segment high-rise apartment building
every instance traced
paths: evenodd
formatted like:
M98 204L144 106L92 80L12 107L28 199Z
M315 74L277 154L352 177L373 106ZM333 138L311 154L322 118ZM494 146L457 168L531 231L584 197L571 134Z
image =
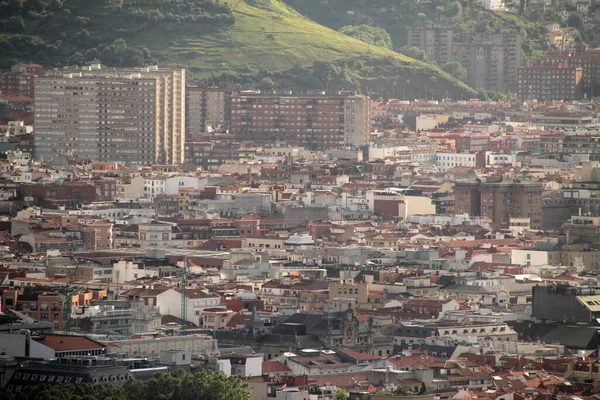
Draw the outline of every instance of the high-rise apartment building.
M243 93L232 97L231 132L240 140L270 143L281 142L291 145L299 145L313 149L326 149L342 147L346 145L357 146L369 143L370 127L370 98L359 95L308 95L302 96L249 94Z
M186 86L186 128L189 133L197 133L206 132L210 130L229 129L231 117L231 97L236 90L232 87L208 87Z
M583 75L582 68L572 67L561 63L559 64L542 64L521 68L519 74L518 97L522 100L537 100L542 102L546 102L556 100L576 100L582 98L583 94L582 75Z
M427 26L416 28L408 28L407 37L407 48L415 47L421 49L426 53L428 60L434 61L441 65L453 60L453 32L451 29L434 25L427 25Z
M499 225L509 224L511 218L529 218L532 229L542 229L542 201L543 185L538 182L500 182L457 182L454 187L455 193L455 213L467 212L472 215L478 215L490 218L494 224Z
M136 69L102 69L98 66L79 69L50 70L45 76L36 79L35 90L35 145L37 157L50 162L60 163L72 159L82 159L138 165L146 165L156 163L184 163L185 123L185 70L161 69L155 66Z
M521 34L505 31L495 33L479 33L474 35L469 43L465 43L458 46L457 59L467 71L467 83L476 90L487 90L516 93L518 88L518 75L521 64L522 39Z

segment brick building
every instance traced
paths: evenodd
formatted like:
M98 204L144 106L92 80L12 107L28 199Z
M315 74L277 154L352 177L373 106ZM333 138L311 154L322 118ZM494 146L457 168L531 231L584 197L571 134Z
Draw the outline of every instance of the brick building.
M542 64L521 68L519 71L518 96L522 101L534 99L543 102L547 102L555 100L576 100L583 97L583 68L579 67L569 66L563 63L556 64Z
M595 50L583 51L583 50L570 53L564 52L558 52L544 57L542 61L545 63L551 63L567 65L570 67L581 68L582 72L581 82L583 92L592 95L597 95L597 92L600 87L600 50Z
M501 181L497 182L457 182L454 187L455 197L455 213L466 213L470 215L487 217L491 219L493 224L504 225L509 223L511 218L529 218L532 229L542 229L542 202L543 184L536 182L506 182Z
M11 94L18 94L33 98L34 96L34 85L36 77L43 76L44 72L44 68L40 65L36 64L20 64L12 67L12 70L1 75L1 90L6 93Z
M60 184L28 183L21 185L21 191L23 196L32 196L41 206L45 207L54 208L60 206L64 206L68 208L75 208L82 204L88 204L96 201L97 196L96 191L96 187L92 184L72 182Z
M300 145L313 149L325 149L336 148L346 145L361 145L369 143L370 125L370 98L358 95L337 95L333 96L321 95L306 96L249 94L243 93L232 97L231 131L237 139L265 143L284 142L289 145Z

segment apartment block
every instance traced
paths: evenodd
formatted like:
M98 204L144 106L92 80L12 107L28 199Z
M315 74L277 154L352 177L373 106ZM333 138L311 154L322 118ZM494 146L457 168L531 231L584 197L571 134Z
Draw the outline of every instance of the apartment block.
M428 25L420 28L409 28L407 34L407 48L414 47L424 50L429 60L434 61L440 65L453 60L453 32L451 29L434 25Z
M11 71L3 73L1 76L0 87L1 91L10 94L18 94L33 98L34 96L34 83L35 77L42 76L44 72L44 68L40 65L36 64L19 64L12 67Z
M576 51L571 53L565 52L558 52L544 57L542 61L545 63L550 63L568 65L569 67L582 68L582 80L583 91L591 96L595 96L598 95L593 92L593 86L600 83L600 50L591 50L587 51Z
M312 149L329 149L347 145L356 146L368 143L370 131L370 98L359 95L309 95L303 96L247 94L243 93L232 97L231 131L237 139L272 144L277 142L289 145L299 145Z
M521 62L522 38L521 34L505 31L495 33L479 33L474 35L469 42L458 45L457 59L467 71L467 83L476 90L489 90L503 92L511 91L516 94L518 87L518 75Z
M217 131L229 129L231 117L231 97L234 93L234 88L230 87L208 87L186 86L186 128L189 133L198 133L212 131Z
M560 63L558 64L542 64L521 68L519 74L518 96L522 101L536 99L541 102L547 102L555 100L576 100L582 98L583 94L583 69L579 67L571 67L566 64Z
M580 133L567 135L563 140L562 154L566 155L585 156L589 157L589 161L600 161L600 137L597 133L591 132L592 133L585 132L587 133Z
M455 212L478 213L470 215L477 215L490 218L493 224L500 225L505 225L509 223L511 218L529 218L532 229L541 229L542 223L542 194L544 190L543 185L537 182L500 181L498 182L456 182L455 187Z
M155 66L138 69L102 69L97 65L80 69L49 71L45 76L36 78L35 89L35 145L37 157L53 163L63 163L70 159L91 160L105 162L116 162L132 165L146 165L158 163L184 163L185 122L185 70L161 69Z

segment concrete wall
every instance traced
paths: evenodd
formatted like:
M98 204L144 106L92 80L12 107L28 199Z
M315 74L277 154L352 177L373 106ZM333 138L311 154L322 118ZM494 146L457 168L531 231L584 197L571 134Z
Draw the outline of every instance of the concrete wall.
M169 350L182 350L191 352L192 355L206 355L218 353L216 340L203 335L188 335L190 336L168 337L156 338L152 337L141 339L135 339L107 342L107 352L112 353L125 353L127 357L134 356L144 356L159 355L162 351Z

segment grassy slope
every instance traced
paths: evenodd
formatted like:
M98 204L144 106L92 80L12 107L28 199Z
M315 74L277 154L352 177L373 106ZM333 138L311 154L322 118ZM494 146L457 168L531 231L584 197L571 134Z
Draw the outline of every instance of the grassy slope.
M425 95L422 87L429 87L427 94L440 96L451 95L470 95L474 93L470 88L439 69L385 49L369 46L365 43L313 22L279 0L230 0L236 19L235 25L216 28L200 23L180 23L163 21L158 25L140 32L131 32L137 25L108 7L105 2L90 2L86 0L71 0L68 4L74 14L89 17L91 21L85 28L91 33L89 46L101 49L119 37L124 38L129 46L147 47L162 66L186 67L194 78L208 78L220 75L224 72L241 73L264 70L279 72L289 70L297 64L307 66L316 61L336 62L353 59L361 60L363 67L353 71L354 76L364 84L363 89L367 92L373 92L373 87L386 86L395 80L394 87L402 91L402 83L410 80L412 88L406 88L416 96ZM84 52L87 48L75 47L67 38L61 48L67 58L76 51ZM81 28L76 24L64 28L64 34L68 37L75 35ZM28 23L28 32L35 34L35 26ZM21 61L27 61L24 53Z
M155 28L150 32L127 38L129 44L147 46L160 61L168 64L185 66L191 69L195 76L201 78L222 73L225 70L241 70L245 68L266 69L275 72L290 69L297 63L307 65L316 60L332 62L352 58L360 58L369 66L363 71L359 71L360 78L366 81L383 76L387 73L395 73L398 64L407 70L423 69L441 78L438 82L445 87L445 93L453 87L466 93L473 93L470 88L438 69L385 49L369 46L365 43L315 23L277 0L248 1L236 0L233 5L236 22L234 26L219 32L207 33L193 29L189 24L178 26L176 24ZM367 76L370 70L377 75Z
M474 5L471 0L458 0L462 5L462 12L452 19L437 13L436 8L447 3L442 1L436 2L418 3L412 0L398 0L394 2L387 0L329 0L324 3L320 0L283 0L301 13L313 19L317 22L336 30L345 25L353 25L366 23L386 29L392 38L395 48L399 48L407 43L407 27L416 27L432 24L439 24L453 27L455 44L462 41L475 31L480 32L487 26L493 31L505 28L525 33L523 46L525 59L537 60L542 54L543 50L547 50L543 34L535 20L529 21L526 17L506 12L493 12L482 9L478 4ZM349 9L355 12L348 15Z

